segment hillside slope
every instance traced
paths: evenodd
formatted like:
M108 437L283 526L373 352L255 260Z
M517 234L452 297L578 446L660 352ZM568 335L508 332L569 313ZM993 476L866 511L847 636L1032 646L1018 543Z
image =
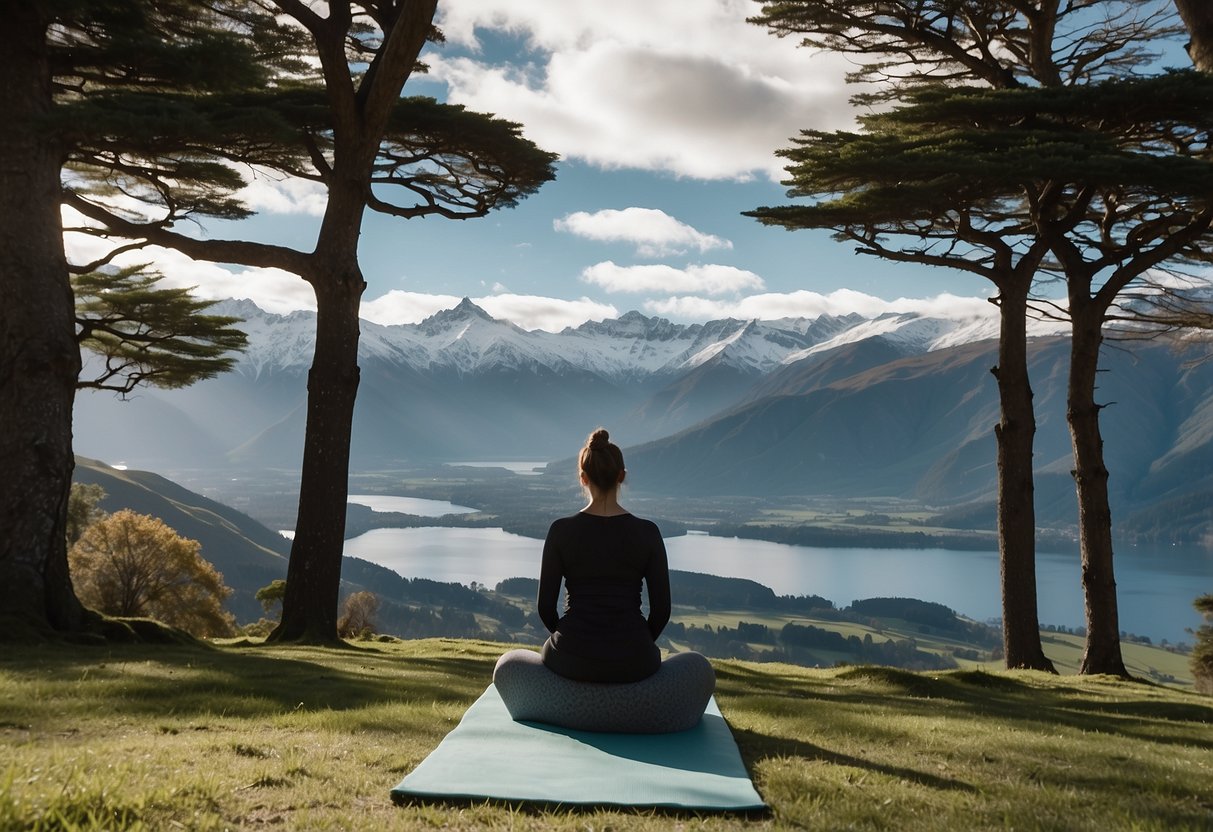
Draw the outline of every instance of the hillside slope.
M773 496L779 495L894 496L940 505L993 500L995 482L993 427L999 419L997 391L988 370L997 362L993 343L980 342L887 361L871 346L802 367L789 368L763 382L764 396L668 438L629 449L628 466L643 472L644 488L662 494ZM1101 419L1114 511L1118 518L1153 518L1213 491L1213 362L1189 366L1165 346L1137 344L1132 353L1115 347L1106 351L1097 400L1106 405ZM1053 337L1034 341L1030 360L1037 415L1036 454L1038 518L1043 525L1071 522L1075 512L1070 447L1065 412L1068 341ZM1186 508L1192 543L1213 531L1213 515L1196 516Z
M107 513L125 509L158 517L184 537L200 541L202 556L222 572L226 584L235 591L225 606L241 621L256 620L263 610L254 597L257 589L278 578L285 578L290 544L288 540L247 515L189 490L168 479L150 472L118 470L98 461L77 456L74 478L76 482L100 485L107 493L100 505Z

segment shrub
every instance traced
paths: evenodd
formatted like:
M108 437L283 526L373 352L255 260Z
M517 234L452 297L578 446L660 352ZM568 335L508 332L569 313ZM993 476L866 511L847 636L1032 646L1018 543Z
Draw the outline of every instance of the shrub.
M374 632L376 626L375 617L379 608L379 599L373 593L366 591L360 591L352 594L347 598L337 625L338 635L344 638L365 637Z
M92 523L69 552L69 566L76 593L84 604L108 615L153 618L198 636L210 637L231 635L233 631L233 616L222 608L222 602L233 592L224 584L222 575L201 556L199 542L181 537L158 518L123 510Z

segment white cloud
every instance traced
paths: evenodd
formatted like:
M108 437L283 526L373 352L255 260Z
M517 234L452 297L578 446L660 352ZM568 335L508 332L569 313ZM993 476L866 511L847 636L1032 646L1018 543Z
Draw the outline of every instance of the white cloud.
M175 250L150 248L139 255L122 257L132 263L151 262L152 267L166 275L160 285L167 288L193 288L193 294L203 299L248 298L264 310L282 315L300 309L314 310L316 306L314 293L310 285L298 276L283 270L241 267L229 267L204 261L195 261Z
M689 248L702 252L718 248L732 249L731 241L712 235L703 233L658 209L629 207L621 210L609 209L592 213L581 211L572 213L553 221L554 229L588 239L604 242L626 242L635 245L640 256L659 257L685 253Z
M539 329L556 332L568 326L577 326L587 321L618 317L621 313L616 307L584 298L572 300L513 294L497 294L473 299L473 302L495 318L511 322L524 329L531 330ZM377 298L362 303L360 313L361 317L372 322L387 325L417 323L440 311L453 308L462 299L455 296L419 293L392 290Z
M575 300L567 300L545 297L508 294L500 294L489 297L474 299L474 302L495 318L509 321L525 329L531 330L538 329L555 332L570 326L575 327L589 320L601 320L618 317L621 313L615 306L598 302L585 297Z
M597 285L609 292L698 292L714 295L764 288L762 278L752 272L729 266L716 264L692 265L682 268L659 264L621 266L611 261L605 261L583 269L581 279L585 282Z
M461 298L456 296L409 292L401 290L392 290L372 300L363 299L360 308L360 317L371 322L386 325L417 323L440 311L453 308L460 302Z
M323 216L327 203L328 193L323 184L299 178L285 177L281 174L254 168L246 186L235 195L254 211L278 214L302 214L312 216Z
M112 266L123 267L145 264L164 275L160 285L166 288L193 288L193 294L202 299L248 298L267 311L282 314L301 309L315 310L315 297L311 286L299 277L283 270L245 267L234 267L192 259L176 250L150 246L140 250L127 252L114 259ZM76 263L94 262L112 249L117 243L100 238L81 234L66 234L64 240L69 261ZM65 222L78 225L82 217L65 208Z
M870 318L889 313L914 313L957 320L968 320L996 315L995 307L983 298L958 296L946 293L930 298L900 298L891 301L848 289L839 289L825 295L805 290L786 293L769 293L753 295L736 300L716 300L688 296L646 301L643 308L650 313L697 321L726 318L770 320L797 317L814 318L823 315L839 316L854 313Z
M648 0L529 0L452 0L442 5L440 23L450 42L478 50L476 29L505 31L523 37L531 51L526 65L496 65L478 51L471 57L448 57L440 51L426 55L432 78L447 83L449 100L522 122L527 136L546 148L608 168L659 170L704 179L746 179L758 174L782 180L784 164L772 154L803 128L833 129L851 126L853 118L843 77L848 67L841 57L796 48L796 39L778 39L744 20L757 9L750 0L682 0L678 3L653 3Z

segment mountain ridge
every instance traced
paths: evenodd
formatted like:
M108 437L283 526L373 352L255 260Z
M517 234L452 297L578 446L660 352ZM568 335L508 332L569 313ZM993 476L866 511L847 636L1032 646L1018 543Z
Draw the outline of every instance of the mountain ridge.
M825 493L843 498L894 496L945 507L991 500L995 484L993 427L999 419L997 389L988 369L997 363L996 341L983 338L985 321L896 314L680 324L636 312L551 333L496 320L468 299L415 325L383 326L364 322L351 463L354 470L378 470L416 463L504 459L543 462L568 458L594 427L605 424L627 449L634 487L670 495L782 496ZM82 393L76 404L76 448L84 455L169 473L186 469L298 469L306 411L306 374L314 334L311 314L270 315L245 302L231 302L220 311L246 315L251 346L234 371L183 390L141 390L130 403ZM1193 510L1192 496L1213 492L1213 365L1193 365L1161 344L1106 348L1099 400L1113 404L1103 414L1116 517L1147 516L1158 527L1165 500L1182 507L1188 528L1213 530L1213 522ZM1064 404L1069 342L1059 335L1030 338L1037 421L1035 461L1041 518L1072 523L1073 484Z

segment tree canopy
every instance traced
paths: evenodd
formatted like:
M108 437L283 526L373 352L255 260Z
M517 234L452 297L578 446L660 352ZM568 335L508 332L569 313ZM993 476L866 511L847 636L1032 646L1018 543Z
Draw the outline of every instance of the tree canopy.
M362 216L367 208L407 218L431 215L465 219L510 206L553 177L554 157L523 138L517 124L401 93L426 42L442 40L432 22L437 0L312 4L297 1L181 0L118 3L101 0L16 5L0 42L0 67L7 79L0 100L11 122L0 148L9 165L0 174L0 216L8 230L0 268L0 345L22 345L0 350L0 415L10 430L0 442L0 458L22 487L0 490L0 520L15 531L0 553L1 608L61 630L80 626L82 612L67 580L63 526L72 462L70 438L71 401L80 368L68 273L98 272L127 252L152 244L174 247L193 258L294 271L316 290L319 323L295 558L318 583L292 579L284 612L290 631L334 639L350 421L357 382L358 300L365 284L356 260ZM329 202L314 249L307 251L250 240L200 239L182 230L182 224L249 216L238 194L248 175L305 177L325 185ZM65 263L59 202L77 210L67 230L111 242L109 248L89 262ZM302 624L305 610L319 610L319 624Z
M229 370L237 360L231 353L244 350L248 336L234 326L242 320L232 316L203 314L217 302L195 299L189 289L158 287L163 275L145 272L144 267L136 266L109 272L91 272L73 277L78 330L77 339L82 349L101 358L101 366L86 365L87 375L79 380L77 387L113 391L125 395L141 384L165 388L181 388Z
M66 203L88 219L71 231L128 240L113 252L150 244L172 247L194 258L291 271L312 285L317 301L316 351L310 374L299 510L281 622L273 640L335 641L352 415L358 384L359 303L365 284L358 261L359 232L367 209L406 219L428 216L468 220L514 204L554 177L555 157L524 138L518 124L421 97L401 97L411 73L424 69L417 59L425 43L442 39L432 23L437 0L331 4L321 9L291 0L273 3L292 36L283 52L297 57L302 70L272 71L261 88L146 96L125 93L78 105L105 109L97 118L109 125L99 140L80 141L71 162ZM237 166L318 182L328 194L314 249L308 251L251 240L201 239L175 227L196 217L239 217ZM258 17L240 27L263 25Z
M993 281L1000 313L999 383L1002 418L995 431L998 442L1000 552L1003 559L1004 633L1008 665L1047 668L1036 631L1031 454L1034 420L1026 361L1025 309L1038 282L1058 279L1065 285L1066 301L1044 304L1073 321L1068 416L1074 450L1088 635L1083 671L1125 673L1119 650L1107 491L1094 387L1103 327L1121 290L1155 266L1199 258L1210 224L1209 115L1213 101L1207 79L1189 71L1142 78L1154 44L1181 31L1171 3L1133 0L934 2L930 0L803 0L765 3L756 21L780 35L799 34L807 45L860 56L852 80L868 85L854 100L882 107L860 118L861 132L804 131L782 155L789 160L789 195L808 201L746 212L763 222L790 228L829 228L870 255L966 271Z

